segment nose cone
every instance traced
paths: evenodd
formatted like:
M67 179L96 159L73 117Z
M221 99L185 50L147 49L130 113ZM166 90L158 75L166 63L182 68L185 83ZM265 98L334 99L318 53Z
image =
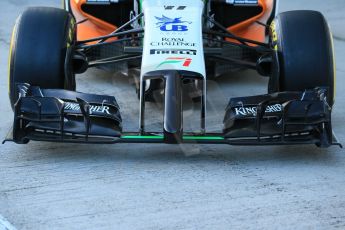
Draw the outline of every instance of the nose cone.
M195 72L205 77L205 65L202 35L202 15L204 7L204 3L199 0L188 1L184 2L173 0L143 0L143 8L145 24L145 33L141 74L144 75L149 72L160 70L181 70Z

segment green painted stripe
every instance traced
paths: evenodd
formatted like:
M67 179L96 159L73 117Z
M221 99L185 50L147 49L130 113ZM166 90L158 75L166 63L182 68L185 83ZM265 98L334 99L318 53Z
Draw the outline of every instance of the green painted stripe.
M140 12L139 13L143 12L143 0L140 0L139 3L140 7L139 5L139 10Z
M132 135L134 136L128 135L130 136L122 136L121 139L161 139L162 141L163 137L164 136L142 136Z
M224 138L223 137L215 136L184 136L183 139L186 140L224 140Z
M165 61L158 65L157 68L158 68L163 65L166 64L173 64L183 62L180 60L168 60L170 61Z

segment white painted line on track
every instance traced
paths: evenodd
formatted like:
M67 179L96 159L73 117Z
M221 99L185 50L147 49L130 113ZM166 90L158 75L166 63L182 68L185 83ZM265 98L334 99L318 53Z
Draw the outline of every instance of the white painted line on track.
M0 214L0 230L18 230L9 222Z

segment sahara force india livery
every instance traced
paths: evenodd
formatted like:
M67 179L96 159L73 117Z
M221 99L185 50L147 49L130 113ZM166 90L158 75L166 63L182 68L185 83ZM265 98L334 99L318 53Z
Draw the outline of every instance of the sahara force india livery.
M277 14L278 0L192 0L188 1L166 0L64 0L64 9L41 7L28 8L17 20L11 41L9 77L9 95L14 114L13 129L6 140L21 144L37 141L84 143L159 143L176 144L189 143L249 145L314 144L319 147L340 146L332 130L331 116L335 95L335 74L332 36L325 19L321 13L314 11L293 11ZM140 101L139 130L132 132L124 131L119 107L114 96L76 92L75 75L86 72L89 68L100 68L115 72L131 72L135 80L136 91ZM226 108L222 133L207 133L206 126L207 79L217 81L218 76L231 77L232 73L244 69L255 69L258 74L269 78L267 94L231 98ZM183 131L183 97L185 85L189 83L194 103L200 103L200 130L192 133ZM162 131L149 133L145 128L145 104L150 103L160 103L163 99L164 117Z

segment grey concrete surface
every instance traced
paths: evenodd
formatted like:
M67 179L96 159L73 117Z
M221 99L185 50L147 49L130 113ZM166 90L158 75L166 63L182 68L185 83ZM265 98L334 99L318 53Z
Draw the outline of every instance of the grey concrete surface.
M42 143L31 143L27 145L8 144L0 146L0 214L19 229L288 229L328 229L332 228L345 229L345 152L339 148L319 149L313 146L267 147L240 147L205 145L170 146L166 145L101 145L95 146ZM280 7L282 11L296 9L314 9L322 11L328 20L334 32L337 63L337 95L333 118L334 129L342 143L345 139L344 119L345 35L345 0L282 0ZM4 137L11 126L12 116L7 94L7 59L11 29L18 14L27 6L40 5L58 6L60 1L30 0L1 0L0 5L0 109L0 138ZM257 76L251 71L221 79L216 83L210 81L208 107L208 130L219 130L226 103L230 97L266 92L266 79ZM99 71L91 71L86 74L78 77L78 90L90 92L112 94L116 96L121 106L126 130L137 129L138 103L133 88L124 76L115 76ZM150 128L155 129L159 127L161 115L159 106L150 105ZM186 120L196 115L189 106L186 110Z

